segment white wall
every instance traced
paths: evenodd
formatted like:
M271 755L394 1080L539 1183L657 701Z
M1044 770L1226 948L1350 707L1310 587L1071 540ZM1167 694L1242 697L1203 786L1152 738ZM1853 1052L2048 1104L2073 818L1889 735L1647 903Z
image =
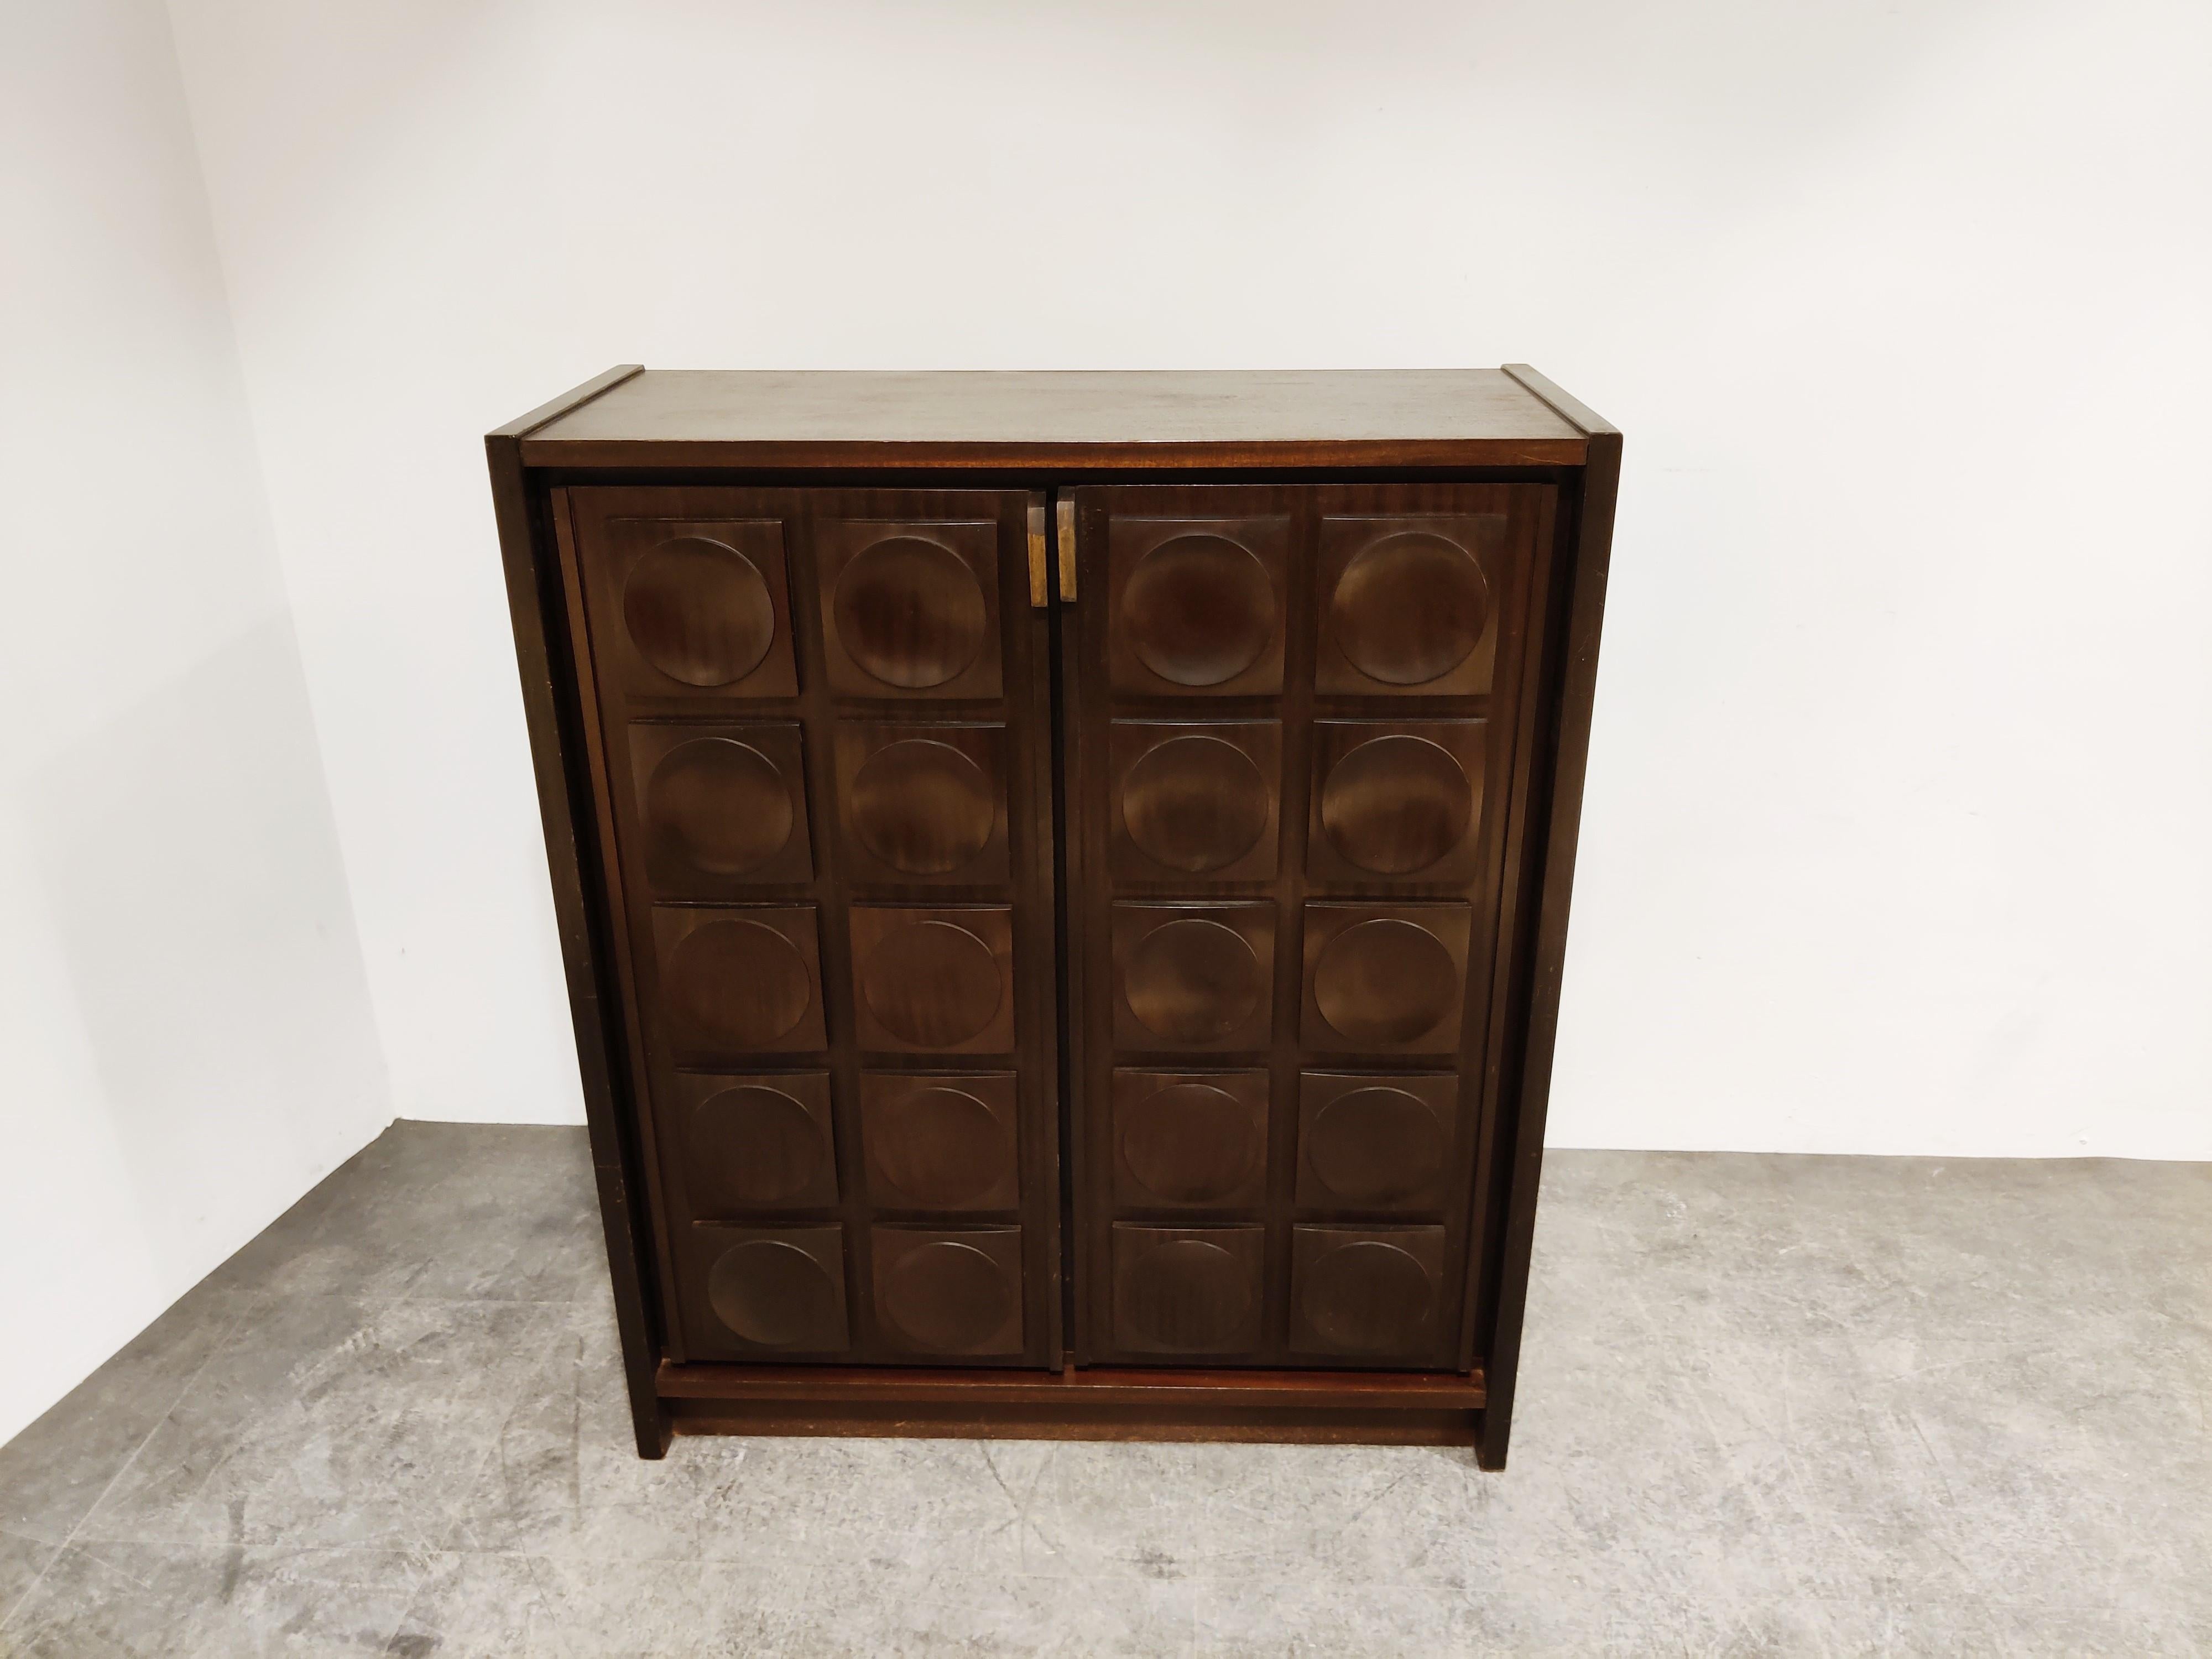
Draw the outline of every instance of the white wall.
M392 1114L301 663L277 563L167 22L157 0L9 6L0 72L0 1441L5 1440L383 1127Z
M1986 0L1284 3L599 3L172 0L182 58L398 1107L409 1115L571 1120L576 1098L477 434L605 364L921 367L1539 364L1631 434L1553 1120L1559 1144L2212 1158L2212 902L2204 460L2212 15L2200 2Z

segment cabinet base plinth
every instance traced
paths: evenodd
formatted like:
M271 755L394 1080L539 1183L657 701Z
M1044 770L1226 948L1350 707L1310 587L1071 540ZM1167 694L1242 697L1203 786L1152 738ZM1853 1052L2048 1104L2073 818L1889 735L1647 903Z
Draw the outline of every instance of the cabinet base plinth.
M1473 1446L1478 1443L1486 1393L1480 1373L1145 1370L1070 1368L1061 1372L1000 1370L781 1367L662 1364L657 1389L677 1434L1399 1444Z

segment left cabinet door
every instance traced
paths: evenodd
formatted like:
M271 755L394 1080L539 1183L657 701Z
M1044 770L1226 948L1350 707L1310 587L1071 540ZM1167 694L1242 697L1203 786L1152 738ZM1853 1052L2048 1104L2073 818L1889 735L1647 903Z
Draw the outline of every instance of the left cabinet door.
M575 487L553 495L627 1040L648 1172L671 1358L700 1361L1057 1365L1061 1358L1049 675L1045 613L1032 607L1028 558L1043 504L1025 492L638 487Z

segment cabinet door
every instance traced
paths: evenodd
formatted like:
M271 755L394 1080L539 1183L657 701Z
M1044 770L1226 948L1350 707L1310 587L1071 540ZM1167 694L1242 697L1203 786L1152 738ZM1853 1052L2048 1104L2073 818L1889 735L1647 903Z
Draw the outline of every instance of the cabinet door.
M1063 496L1060 532L1074 535L1077 598L1060 611L1078 1359L1134 1364L1452 1367L1460 1363L1501 900L1538 598L1545 586L1554 490L1540 484L1085 487Z
M1030 538L1042 532L1042 501L1021 492L592 487L555 495L640 1121L652 1181L669 1352L682 1359L1057 1365L1061 1340L1048 637L1030 591Z

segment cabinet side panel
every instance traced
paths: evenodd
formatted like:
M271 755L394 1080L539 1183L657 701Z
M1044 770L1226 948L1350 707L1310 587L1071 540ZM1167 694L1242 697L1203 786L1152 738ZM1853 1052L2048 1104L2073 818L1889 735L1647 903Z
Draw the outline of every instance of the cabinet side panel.
M1540 872L1532 878L1540 898L1527 945L1528 986L1525 1018L1510 1027L1521 1034L1520 1053L1504 1084L1500 1100L1511 1103L1499 1138L1498 1187L1503 1193L1494 1293L1476 1332L1489 1391L1478 1442L1478 1459L1484 1468L1502 1468L1506 1459L1530 1264L1544 1139L1620 462L1622 435L1609 428L1589 434L1588 465L1571 498L1571 529L1563 523L1560 541L1572 551L1556 568L1553 586L1554 672L1547 676L1546 711L1540 721L1529 839L1541 854Z
M634 1430L641 1455L659 1457L669 1442L668 1421L655 1393L659 1312L652 1274L641 1153L629 1131L635 1109L611 1042L610 1010L618 1006L608 965L592 842L590 793L581 750L584 714L574 691L572 649L547 506L529 491L516 435L504 432L487 438L487 453L559 936L562 948Z

